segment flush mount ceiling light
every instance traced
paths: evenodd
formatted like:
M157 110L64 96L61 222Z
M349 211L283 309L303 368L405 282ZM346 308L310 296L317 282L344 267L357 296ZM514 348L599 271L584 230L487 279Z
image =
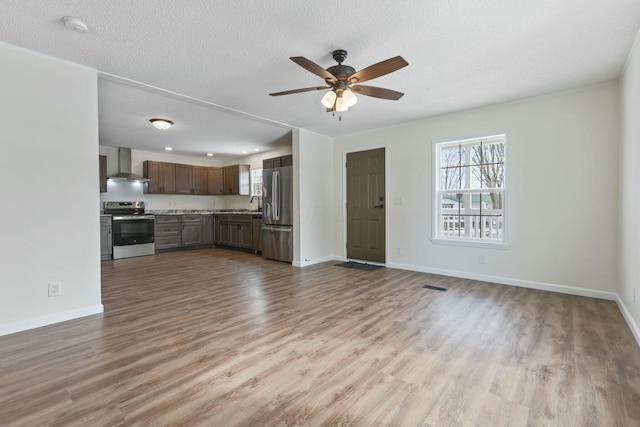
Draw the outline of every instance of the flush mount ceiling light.
M79 18L70 16L66 16L62 18L62 20L66 27L76 32L83 33L88 33L88 26L84 21Z
M152 118L154 119L150 119L150 121L153 125L155 127L160 130L166 130L170 128L174 123L171 121L166 119L156 118Z

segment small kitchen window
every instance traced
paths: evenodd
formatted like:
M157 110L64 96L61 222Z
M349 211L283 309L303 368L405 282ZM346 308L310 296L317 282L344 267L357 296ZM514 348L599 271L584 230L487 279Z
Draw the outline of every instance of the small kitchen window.
M251 196L262 197L262 175L263 169L251 169Z
M506 134L485 137L444 142L434 144L434 207L433 242L438 243L488 247L507 246L507 216L506 218L507 188L506 176L507 164L506 149L507 145Z

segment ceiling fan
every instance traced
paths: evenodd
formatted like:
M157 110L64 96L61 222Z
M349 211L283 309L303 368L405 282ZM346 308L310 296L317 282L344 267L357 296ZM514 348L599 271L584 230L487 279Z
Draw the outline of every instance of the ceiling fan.
M404 94L400 92L388 89L360 84L361 83L393 72L408 65L408 64L400 55L375 64L358 71L350 66L342 64L348 55L346 50L340 49L332 52L332 56L338 64L326 69L303 57L290 57L291 60L302 67L325 80L327 86L318 86L273 93L270 96L279 96L311 91L331 89L323 97L321 101L328 112L334 111L342 112L356 104L357 100L355 93L372 97L390 100L399 100Z

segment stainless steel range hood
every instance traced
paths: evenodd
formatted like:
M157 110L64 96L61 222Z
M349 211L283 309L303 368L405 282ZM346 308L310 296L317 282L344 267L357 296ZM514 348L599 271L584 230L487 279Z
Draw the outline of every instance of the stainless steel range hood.
M133 174L131 171L131 149L122 147L118 149L118 173L114 175L108 177L109 180L116 181L128 181L147 182L150 180L139 175Z

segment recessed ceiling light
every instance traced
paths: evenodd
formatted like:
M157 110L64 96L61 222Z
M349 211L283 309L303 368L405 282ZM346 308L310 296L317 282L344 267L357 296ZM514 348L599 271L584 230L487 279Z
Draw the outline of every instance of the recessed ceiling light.
M255 148L254 151L257 152L259 151L259 148Z
M166 130L170 128L174 123L170 120L158 118L152 118L154 119L150 119L150 121L153 125L155 127L160 130Z
M165 147L166 152L167 151L171 151L172 149L172 147Z
M247 151L242 151L242 154L247 154Z
M211 157L215 155L212 153L207 153L207 156Z
M88 33L88 27L86 23L79 18L70 16L66 16L62 18L62 20L66 27L76 32L83 33Z

